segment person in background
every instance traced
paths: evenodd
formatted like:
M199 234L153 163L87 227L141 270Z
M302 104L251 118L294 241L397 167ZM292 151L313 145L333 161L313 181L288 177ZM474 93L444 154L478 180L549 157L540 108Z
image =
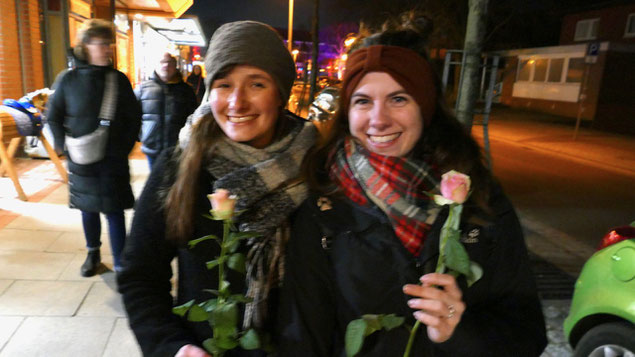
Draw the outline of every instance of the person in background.
M413 326L417 320L422 324L414 340L410 356L539 356L547 344L544 320L520 224L513 207L485 165L478 145L465 129L446 109L439 81L427 57L426 44L431 25L425 17L409 14L399 25L358 40L348 57L338 112L330 138L305 158L305 175L313 192L294 217L292 234L287 248L285 274L280 303L279 356L345 356L346 325L366 314L394 314L405 318L405 325ZM468 287L464 276L436 273L441 229L448 216L448 208L439 208L426 193L439 194L441 175L453 169L471 176L472 192L464 204L460 227L462 242L470 257L484 269L480 280ZM388 330L381 330L367 337L358 356L403 356L411 332L404 326Z
M83 165L75 163L67 154L67 162L69 174L70 207L81 210L83 227L88 251L87 257L80 270L81 276L88 277L96 274L100 266L101 226L100 213L104 213L108 222L110 241L115 271L121 270L121 257L126 235L124 209L133 208L134 197L131 189L128 156L136 141L140 126L141 112L127 76L112 67L113 44L115 37L114 27L109 21L94 19L85 22L77 34L77 45L74 49L76 66L57 77L54 94L48 102L48 120L54 139L56 150L64 150L65 135L77 137L94 132L100 124L99 115L104 94L106 77L110 72L116 72L117 97L114 118L110 124L105 156L102 160L92 164Z
M133 332L145 356L209 356L203 348L203 341L213 336L208 322L192 322L173 314L172 307L193 300L199 303L216 296L210 290L219 288L218 274L207 269L206 263L219 255L219 246L211 241L202 242L193 248L188 247L188 241L212 234L221 237L224 224L203 217L211 210L207 195L224 188L238 197L236 209L244 212L235 220L239 231L260 232L260 237L241 241L238 251L246 255L246 275L230 271L226 275L233 293L243 293L252 299L242 312L241 325L273 334L275 324L276 292L282 276L282 254L289 232L288 217L306 197L307 187L299 180L301 160L316 139L317 133L313 125L285 110L295 75L295 66L291 55L274 29L267 25L252 21L240 21L226 24L218 28L211 39L205 61L209 101L198 107L192 127L183 128L176 151L163 153L156 163L137 204L130 235L124 253L124 269L118 276L118 284ZM171 294L172 260L176 257L178 266L178 286L176 299ZM246 351L238 349L226 354L233 356L264 356L264 351Z
M194 90L195 96L196 94L198 104L200 104L204 96L205 92L205 77L203 77L201 66L197 65L193 65L192 73L188 76L186 81Z
M142 124L140 138L142 151L147 157L150 170L154 162L162 151L175 145L178 139L178 133L185 124L187 117L197 108L197 102L192 88L184 82L176 66L176 58L165 52L157 67L148 80L141 83L135 90L135 94L141 105L142 113Z

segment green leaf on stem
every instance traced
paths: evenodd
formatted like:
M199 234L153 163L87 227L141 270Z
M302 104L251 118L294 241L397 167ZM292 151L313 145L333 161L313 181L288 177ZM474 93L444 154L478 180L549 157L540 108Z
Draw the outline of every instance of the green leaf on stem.
M219 293L222 295L227 296L229 293L229 288L230 284L228 281L224 280L219 284Z
M173 313L179 316L184 317L187 312L193 304L194 304L195 300L188 301L188 302L178 306L173 307L172 310Z
M227 239L223 244L223 248L225 248L229 253L233 253L237 251L238 247L239 247L240 241L236 239Z
M189 248L191 248L197 245L198 243L209 240L218 240L218 237L214 235L208 235L203 237L189 241L188 244Z
M256 349L260 347L260 340L258 335L254 329L250 329L239 339L239 343L242 348L246 350L252 350Z
M380 316L382 315L370 314L366 314L362 316L362 318L366 323L366 328L364 332L364 336L367 336L371 334L376 331L381 330L382 326L380 322Z
M231 238L241 240L249 238L261 236L261 234L257 232L254 232L248 231L246 232L234 232L230 233L230 236Z
M353 357L360 351L363 344L367 323L364 319L357 319L351 321L347 326L345 337L345 345L346 353L347 357Z
M394 314L388 314L386 315L379 315L379 320L381 324L382 327L389 331L395 328L400 326L404 324L405 318L403 317L397 316Z
M250 298L240 294L235 294L228 297L228 301L232 301L242 303L248 303L253 301L253 298Z
M475 283L476 282L482 277L483 273L483 271L481 267L478 263L471 261L470 262L470 274L467 275L467 281L468 287Z
M215 327L235 327L238 322L238 308L236 303L231 302L227 303L217 304L216 308L212 312L212 322Z
M220 339L232 338L234 339L237 337L238 331L236 326L217 326L213 328L213 333L215 338Z
M206 263L207 269L211 270L212 269L216 267L220 264L223 264L227 258L228 257L219 257L219 258L215 260L209 261Z
M207 292L212 294L216 296L220 295L219 294L218 290L212 289L203 289L204 292Z
M216 345L221 348L225 350L229 350L233 349L238 346L238 342L235 338L229 337L225 337L227 338L220 338L216 339Z
M470 274L470 261L466 250L459 240L459 231L455 230L449 230L450 236L447 237L444 253L445 259L445 264L449 269L457 271L467 276Z
M199 305L207 312L211 312L212 311L216 308L218 301L218 299L210 299Z
M192 305L189 310L188 316L188 320L194 322L200 322L205 321L208 319L208 315L204 308L199 305Z
M208 352L214 356L222 356L224 350L219 348L216 344L216 340L213 338L209 338L203 341L203 346L207 352Z
M227 262L227 266L232 269L238 272L245 274L246 272L246 268L245 261L246 259L244 254L240 253L235 253L230 256Z

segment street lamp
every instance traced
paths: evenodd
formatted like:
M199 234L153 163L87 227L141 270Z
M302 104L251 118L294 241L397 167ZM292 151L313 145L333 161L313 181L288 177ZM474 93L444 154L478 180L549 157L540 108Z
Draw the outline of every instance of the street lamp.
M290 51L292 51L292 43L293 23L293 14L294 0L289 0L289 4L288 25L288 43L287 43L289 52Z
M294 62L296 62L299 51L298 49L295 49L290 52L292 53Z

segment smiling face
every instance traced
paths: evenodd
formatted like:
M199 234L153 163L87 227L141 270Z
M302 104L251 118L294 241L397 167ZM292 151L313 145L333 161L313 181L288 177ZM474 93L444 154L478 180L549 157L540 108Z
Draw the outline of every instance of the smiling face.
M216 79L212 83L209 101L214 118L226 136L234 141L248 144L257 148L263 148L270 144L275 132L275 128L282 104L278 89L272 77L266 72L256 67L247 65L236 65L225 75Z
M351 134L359 140L365 148L380 155L401 157L410 153L423 133L423 123L419 106L411 95L407 93L403 87L388 74L384 72L370 72L363 77L351 95L348 113L349 127Z

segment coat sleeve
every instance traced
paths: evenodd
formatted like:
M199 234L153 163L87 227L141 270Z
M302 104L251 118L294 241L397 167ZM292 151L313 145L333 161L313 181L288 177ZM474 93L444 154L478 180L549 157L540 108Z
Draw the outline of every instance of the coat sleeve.
M138 138L141 125L141 108L130 83L126 76L122 73L120 73L121 78L119 87L122 92L120 97L122 101L121 105L124 110L124 114L126 117L126 124L124 147L127 154L131 151Z
M55 91L47 103L46 118L54 138L54 146L57 152L62 152L64 147L64 138L65 134L64 125L64 120L66 115L66 111L63 86L65 75L69 71L65 71L59 74L55 81L54 86Z
M176 248L166 240L164 215L158 192L166 172L167 153L158 159L152 172L137 203L136 210L131 229L123 254L123 268L117 277L118 285L128 316L130 325L145 356L174 356L180 347L187 344L196 344L196 339L185 327L178 316L172 313L173 302L170 280L172 276L171 262L176 254Z
M491 274L488 279L483 279L484 286L478 287L483 298L468 307L450 340L437 346L449 356L456 355L489 356L539 356L547 344L544 319L521 228L519 221L510 203L503 196L502 200L506 208L495 224L484 228L484 234L494 239L489 259L485 266L484 274ZM477 288L478 281L472 288Z
M333 345L336 323L336 304L333 291L332 272L328 256L321 246L321 229L315 222L307 201L297 213L293 225L292 235L287 247L285 273L279 308L279 356L332 356Z

